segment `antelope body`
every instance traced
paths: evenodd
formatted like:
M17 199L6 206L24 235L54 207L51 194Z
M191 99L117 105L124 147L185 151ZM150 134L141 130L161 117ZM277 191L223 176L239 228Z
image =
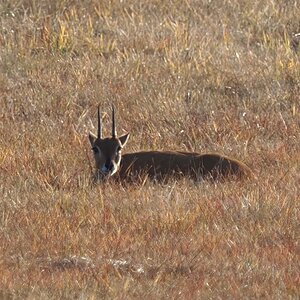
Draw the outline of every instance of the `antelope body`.
M101 180L110 178L112 176L117 179L124 181L139 181L148 178L160 181L170 178L188 177L195 180L207 179L220 180L232 178L239 179L245 177L250 177L253 173L248 166L237 160L218 154L201 154L192 152L170 151L144 151L125 154L121 156L121 151L127 142L129 137L129 133L117 138L115 121L115 112L113 106L112 113L112 137L103 139L102 136L102 127L99 106L98 108L98 132L97 137L90 132L89 138L94 154L96 165L96 178Z

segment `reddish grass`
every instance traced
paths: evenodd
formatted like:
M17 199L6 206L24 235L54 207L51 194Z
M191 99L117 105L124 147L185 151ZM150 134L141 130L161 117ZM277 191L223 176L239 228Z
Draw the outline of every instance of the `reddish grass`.
M213 299L265 298L296 299L300 293L299 195L300 127L299 103L300 79L299 50L293 36L299 32L299 7L296 2L227 1L226 5L220 1L90 1L84 5L78 1L3 1L0 5L0 212L0 296L4 298L56 299L60 298ZM87 136L89 130L95 131L96 108L99 102L107 113L112 101L118 108L118 132L131 131L131 136L126 148L127 152L145 149L191 150L203 153L215 151L237 158L247 163L257 175L258 180L222 184L206 182L195 184L187 179L162 186L149 182L142 186L125 186L109 183L93 187L90 183L92 157ZM105 134L110 131L110 114L104 116Z

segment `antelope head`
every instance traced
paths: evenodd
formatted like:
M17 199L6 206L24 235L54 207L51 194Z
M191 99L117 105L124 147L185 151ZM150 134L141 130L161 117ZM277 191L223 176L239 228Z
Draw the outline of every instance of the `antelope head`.
M102 123L99 105L98 108L98 132L96 137L93 133L89 133L89 140L91 144L94 155L97 173L96 174L97 178L102 179L108 178L117 172L119 168L121 160L121 152L123 148L127 142L129 137L129 133L126 134L118 138L116 133L115 110L112 104L112 137L102 138Z

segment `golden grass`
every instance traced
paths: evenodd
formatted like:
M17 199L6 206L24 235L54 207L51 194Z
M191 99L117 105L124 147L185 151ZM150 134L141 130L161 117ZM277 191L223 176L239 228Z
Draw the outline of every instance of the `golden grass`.
M2 1L0 5L0 210L0 297L5 298L56 299L60 298L175 299L230 299L249 298L296 299L300 293L299 174L300 126L299 115L300 75L299 52L292 36L299 32L300 9L296 1L227 1L226 5L221 1L88 1L83 4L79 1L25 1ZM256 173L258 180L219 184L204 182L196 184L187 180L160 185L148 182L143 186L123 186L112 183L91 187L90 182L92 156L87 136L89 130L95 131L96 108L99 102L103 110L106 135L110 132L110 102L118 107L118 133L130 131L132 135L125 150L164 149L204 152L216 151L245 161Z

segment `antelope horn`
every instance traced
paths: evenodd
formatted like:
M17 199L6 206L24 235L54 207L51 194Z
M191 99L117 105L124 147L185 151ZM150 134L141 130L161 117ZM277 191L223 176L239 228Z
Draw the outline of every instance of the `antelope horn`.
M116 138L117 135L116 130L115 114L115 109L113 103L112 106L112 137L115 138Z
M102 137L102 122L100 114L100 105L98 105L98 131L97 136L100 140Z

